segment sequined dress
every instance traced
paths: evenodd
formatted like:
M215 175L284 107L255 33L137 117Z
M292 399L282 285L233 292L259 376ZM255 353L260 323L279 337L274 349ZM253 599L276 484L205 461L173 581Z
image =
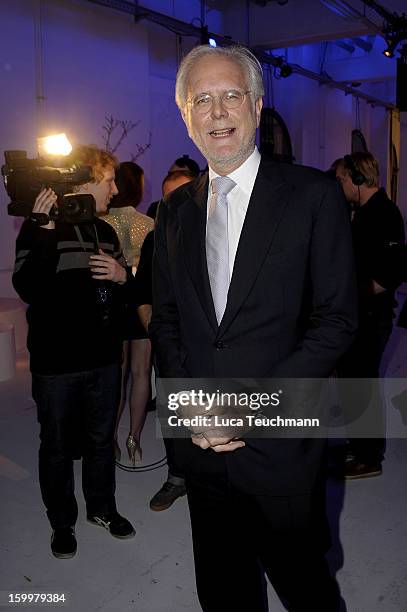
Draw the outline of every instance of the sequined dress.
M117 208L111 208L108 215L104 216L103 219L112 225L118 235L126 261L133 269L137 267L140 255L142 245L146 235L154 228L154 220L139 212L132 206Z
M135 273L139 260L142 245L146 236L154 227L154 220L139 212L132 206L117 208L111 208L108 215L104 216L103 220L107 221L115 230L119 238L127 264L132 267L133 273ZM148 338L146 332L139 320L136 310L137 296L134 296L134 300L130 300L126 324L124 332L124 340Z

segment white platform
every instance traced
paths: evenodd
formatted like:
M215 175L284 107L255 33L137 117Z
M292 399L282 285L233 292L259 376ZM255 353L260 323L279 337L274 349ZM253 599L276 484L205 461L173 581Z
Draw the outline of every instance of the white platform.
M14 326L10 323L0 323L0 381L5 381L14 377L16 369L16 352L15 345Z
M27 333L26 310L26 306L22 301L17 298L0 298L0 323L11 324L14 326L15 345L17 353L26 347Z

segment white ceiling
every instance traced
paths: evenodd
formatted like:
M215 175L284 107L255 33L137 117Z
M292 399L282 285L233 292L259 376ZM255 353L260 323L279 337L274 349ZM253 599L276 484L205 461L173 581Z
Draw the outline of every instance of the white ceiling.
M271 2L265 7L261 7L255 4L253 0L247 5L246 0L218 0L218 7L225 16L225 34L230 34L234 39L238 38L242 42L247 42L248 22L250 26L250 44L254 46L259 45L270 49L344 38L350 38L368 34L377 34L377 28L382 28L383 18L370 8L366 7L361 0L346 0L347 4L365 16L368 21L356 19L345 19L326 7L320 0L288 0L287 4L281 6L275 1ZM407 9L407 0L382 0L379 4L390 12L396 12L400 14ZM213 1L208 2L213 5Z

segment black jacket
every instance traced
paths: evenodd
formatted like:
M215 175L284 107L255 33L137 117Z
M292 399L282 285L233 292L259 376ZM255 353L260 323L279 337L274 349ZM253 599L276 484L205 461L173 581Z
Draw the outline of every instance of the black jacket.
M205 255L206 210L208 187L207 174L173 192L160 208L155 233L155 250L153 268L153 311L150 332L155 347L160 375L172 378L250 378L285 377L312 378L329 376L338 359L351 343L357 324L357 301L350 227L343 193L336 183L319 171L294 165L278 164L262 159L241 233L224 317L218 327L212 300ZM212 463L226 461L232 478L249 491L279 494L308 491L315 481L322 446L320 440L250 440L244 448L223 457L196 447L188 440L178 442L178 459L188 474L209 468Z
M403 219L398 208L388 197L384 189L380 189L363 205L356 208L352 222L352 230L356 264L361 316L373 308L392 312L395 291L402 281L406 273L404 269L403 253L405 236ZM371 288L372 279L386 289L385 293L372 295Z

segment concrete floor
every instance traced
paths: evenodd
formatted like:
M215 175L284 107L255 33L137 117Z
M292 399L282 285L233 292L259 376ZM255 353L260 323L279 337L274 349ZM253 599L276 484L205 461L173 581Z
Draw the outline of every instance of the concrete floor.
M186 501L183 497L166 512L156 513L149 511L148 502L167 474L165 466L153 471L135 472L117 470L117 499L119 511L134 523L137 533L135 539L122 541L114 539L104 530L86 523L81 486L80 466L78 461L75 469L79 514L77 526L78 552L74 559L56 560L49 550L50 530L41 501L37 472L38 423L31 395L26 355L19 356L16 378L0 384L0 471L1 493L0 552L0 605L8 592L32 592L65 593L68 598L68 609L78 612L164 612L199 611L194 581L190 528ZM344 484L333 480L328 485L329 509L334 545L330 555L349 612L407 612L407 485L407 440L393 439L389 441L383 476ZM407 377L407 331L398 329L394 333L386 354L386 377ZM149 413L143 437L143 466L158 461L164 454L163 444L156 436L154 413ZM283 612L283 607L269 587L269 604L271 612ZM16 609L35 610L42 606L20 607ZM127 424L123 423L121 434L125 439ZM388 414L396 412L388 401Z

